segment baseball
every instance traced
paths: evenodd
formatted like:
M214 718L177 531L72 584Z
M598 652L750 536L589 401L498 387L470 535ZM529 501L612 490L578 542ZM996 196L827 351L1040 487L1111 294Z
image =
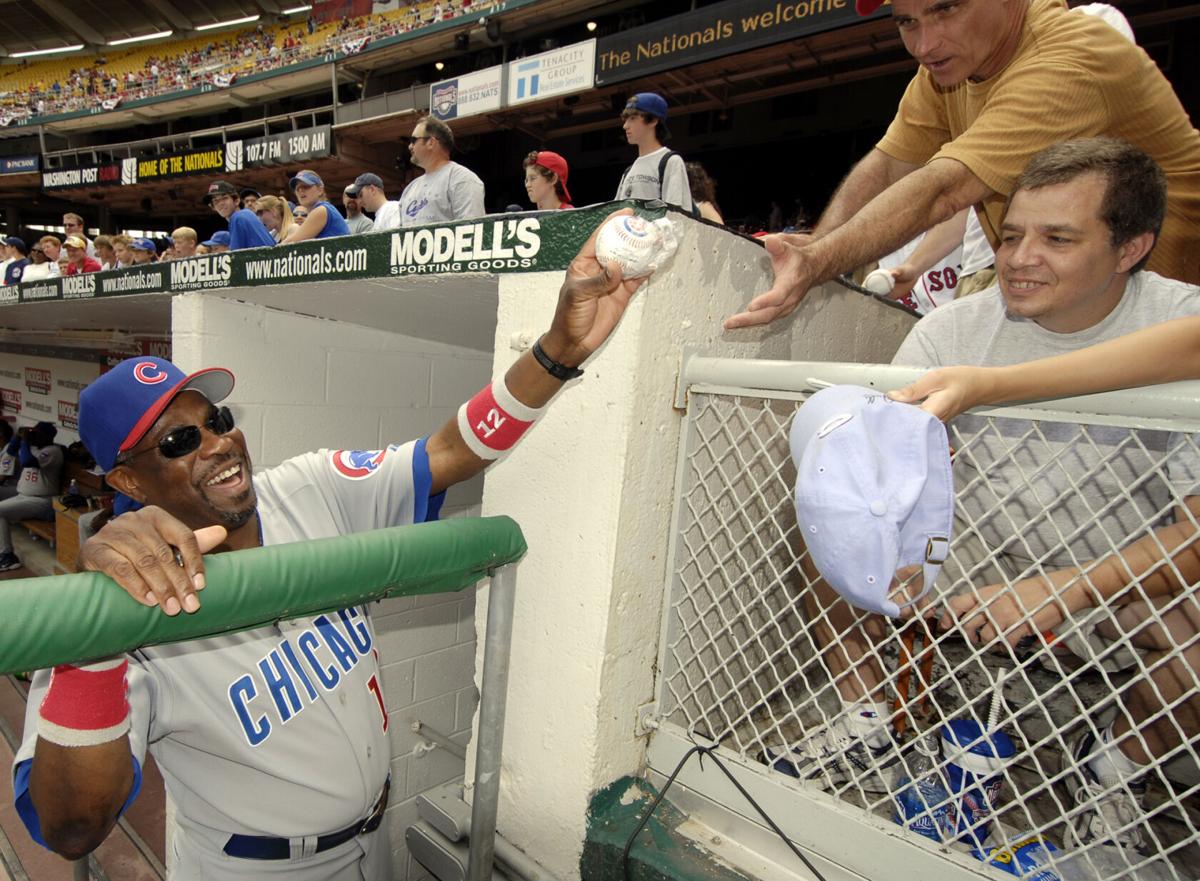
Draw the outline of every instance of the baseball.
M883 295L890 295L895 286L895 280L890 271L883 269L876 269L867 275L863 283L863 287L873 293Z
M620 265L624 278L638 278L653 272L664 250L664 236L656 224L638 216L623 215L607 220L601 228L596 241L596 257L601 263L614 262Z

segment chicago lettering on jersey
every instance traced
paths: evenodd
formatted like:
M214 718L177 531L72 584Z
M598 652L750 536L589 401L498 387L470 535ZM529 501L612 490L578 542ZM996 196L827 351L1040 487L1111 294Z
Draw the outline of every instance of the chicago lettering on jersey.
M318 699L319 691L333 692L363 658L372 655L373 643L370 627L360 609L353 607L313 618L313 626L282 640L258 662L254 669L239 676L229 686L228 695L233 712L249 744L258 747L269 738L276 724L285 725Z

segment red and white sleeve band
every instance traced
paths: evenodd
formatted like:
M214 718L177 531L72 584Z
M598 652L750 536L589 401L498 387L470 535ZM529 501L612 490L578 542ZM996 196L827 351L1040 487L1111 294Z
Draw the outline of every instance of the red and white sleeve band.
M66 747L94 746L112 741L126 734L130 729L127 674L128 659L119 657L83 666L59 665L52 670L50 684L39 708L38 733L41 738Z
M501 379L484 388L460 408L458 414L458 426L461 434L470 449L482 459L491 460L498 459L514 447L521 437L543 412L546 408L535 409L522 404L511 394Z

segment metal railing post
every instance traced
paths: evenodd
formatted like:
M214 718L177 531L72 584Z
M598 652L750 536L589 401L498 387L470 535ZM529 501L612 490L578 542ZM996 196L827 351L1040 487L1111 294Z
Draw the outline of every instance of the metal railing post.
M483 881L492 877L497 816L512 625L514 613L516 581L516 565L510 564L496 569L492 574L488 603L488 612L484 651L471 822L470 851L466 881Z

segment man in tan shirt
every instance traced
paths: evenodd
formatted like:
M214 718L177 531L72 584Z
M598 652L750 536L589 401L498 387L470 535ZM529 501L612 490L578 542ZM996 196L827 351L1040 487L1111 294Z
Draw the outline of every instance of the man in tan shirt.
M775 273L775 285L726 322L728 328L765 324L792 313L811 287L881 257L967 206L976 205L989 241L996 247L999 222L1015 179L1033 154L1045 147L1074 137L1103 134L1125 139L1153 157L1168 175L1168 214L1150 269L1168 277L1200 284L1200 138L1165 77L1146 53L1098 19L1069 13L1066 0L892 0L893 18L908 51L921 63L883 140L847 175L811 236L772 236L765 239ZM856 0L859 13L869 14L881 5L880 0Z

